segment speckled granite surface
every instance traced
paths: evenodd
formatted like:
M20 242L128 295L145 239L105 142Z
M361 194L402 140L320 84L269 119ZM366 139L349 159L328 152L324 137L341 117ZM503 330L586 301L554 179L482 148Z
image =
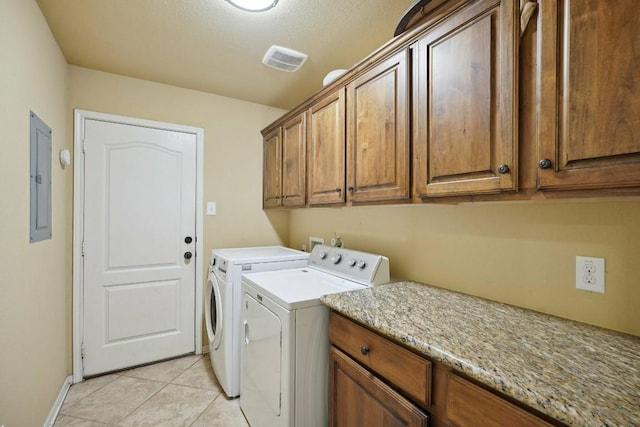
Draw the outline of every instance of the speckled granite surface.
M434 360L441 362L550 416L571 426L640 426L640 338L622 334L522 309L413 282L400 282L373 288L324 296L322 302L334 310L370 327L380 333L417 350Z

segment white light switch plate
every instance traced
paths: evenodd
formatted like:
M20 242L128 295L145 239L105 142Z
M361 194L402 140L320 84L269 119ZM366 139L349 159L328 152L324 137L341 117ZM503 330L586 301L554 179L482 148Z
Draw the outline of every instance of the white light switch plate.
M600 293L605 293L605 258L588 257L576 256L576 268L575 272L576 288Z
M207 205L207 215L216 215L216 202L208 202Z

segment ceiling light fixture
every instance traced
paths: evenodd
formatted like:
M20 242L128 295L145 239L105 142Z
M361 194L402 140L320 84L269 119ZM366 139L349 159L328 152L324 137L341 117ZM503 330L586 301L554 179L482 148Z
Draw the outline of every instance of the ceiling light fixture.
M238 8L246 11L257 12L265 11L270 9L276 6L279 0L224 0L232 5Z

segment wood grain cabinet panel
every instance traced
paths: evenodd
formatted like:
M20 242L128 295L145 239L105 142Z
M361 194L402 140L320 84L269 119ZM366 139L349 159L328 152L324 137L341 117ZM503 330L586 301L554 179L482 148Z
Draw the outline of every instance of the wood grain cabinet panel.
M347 179L348 201L355 202L398 200L409 200L409 148L408 65L407 50L403 49L355 79L347 87Z
M428 427L428 415L347 356L334 347L330 348L329 365L330 398L329 405L329 427L357 427L361 426L374 427Z
M281 181L282 177L281 173L282 155L281 147L282 141L282 129L279 127L263 137L263 208L271 208L281 206Z
M448 418L452 425L459 427L474 427L478 426L489 427L550 427L550 424L489 392L454 374L450 373L448 379L448 388L446 405Z
M541 36L541 65L539 69L541 85L538 189L582 189L635 186L640 185L640 73L638 69L640 62L640 9L636 0L613 0L605 2L585 0L540 1Z
M263 208L288 207L305 206L305 200L306 138L305 113L301 113L280 126L267 133L263 139Z
M345 158L346 154L345 127L346 114L345 109L345 89L341 88L310 107L308 116L307 143L307 156L308 164L307 187L308 201L309 205L345 203Z
M282 128L282 205L288 207L305 206L306 182L306 114L302 113L285 123Z
M414 166L414 186L416 197L423 197L493 193L516 190L518 173L517 152L518 143L517 120L517 82L518 34L516 1L475 1L462 8L426 33L413 46L414 57L413 134Z

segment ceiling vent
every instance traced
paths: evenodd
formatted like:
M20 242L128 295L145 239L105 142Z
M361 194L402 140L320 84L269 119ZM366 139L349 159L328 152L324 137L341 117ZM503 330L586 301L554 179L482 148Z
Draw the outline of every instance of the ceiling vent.
M306 54L287 48L274 45L270 47L263 58L262 63L270 67L280 70L290 72L295 72L304 64L308 57Z

